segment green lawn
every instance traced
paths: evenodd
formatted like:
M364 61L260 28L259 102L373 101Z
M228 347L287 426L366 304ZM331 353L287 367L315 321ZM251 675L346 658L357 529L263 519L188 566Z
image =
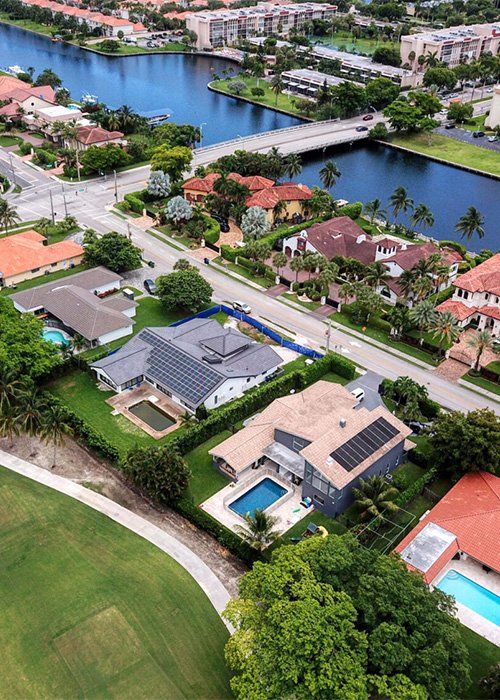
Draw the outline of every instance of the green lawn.
M497 152L476 146L439 134L433 133L430 138L423 134L400 135L390 136L390 142L424 155L432 156L451 163L465 166L495 175L500 175L500 159Z
M220 256L214 259L214 262L221 265L225 269L236 273L246 279L250 280L264 288L268 289L274 285L273 281L263 276L257 276L250 270L242 266L232 262L229 262Z
M481 691L479 684L480 679L485 676L493 665L500 663L500 648L474 632L465 626L461 626L462 640L466 646L469 652L469 661L472 667L471 672L472 683L470 688L464 689L463 698L474 700L480 698L490 697Z
M89 44L86 48L90 49L97 52L112 56L119 56L139 54L153 54L173 52L188 52L189 48L187 45L180 42L171 42L160 48L153 48L141 47L129 44L119 43L118 51L112 51L112 52L104 50L99 43L93 44Z
M302 536L307 527L311 523L325 527L330 534L341 534L346 532L346 527L338 521L327 516L318 510L314 510L307 515L285 532L277 541L272 548L273 549L277 546L284 544L290 544L290 540Z
M242 74L223 80L214 81L209 84L215 90L234 97L238 97L229 91L228 87L231 82L238 81L243 81L248 87L239 95L243 98L261 105L271 107L291 114L295 116L302 117L306 116L302 112L295 107L293 96L283 93L276 95L272 90L269 83L265 80L256 78ZM257 87L262 88L265 92L264 96L255 96L251 94L251 89ZM241 146L244 150L244 139L241 139Z
M383 47L399 49L398 43L388 41L382 41L381 39L357 38L353 36L350 32L340 30L334 33L323 36L313 36L311 40L315 44L320 44L351 53L356 54L365 54L369 55L373 54L376 48Z
M58 32L58 28L54 25L48 26L39 23L33 20L27 19L12 19L9 13L1 10L0 15L0 22L17 26L24 29L47 35L51 35Z
M21 139L18 137L10 135L0 135L0 146L5 147L6 147L14 145L21 143Z
M1 295L9 295L19 291L22 291L39 285L57 280L89 269L89 265L81 264L69 269L56 271L47 275L43 275L17 284L15 289L11 287L9 288L3 288L0 292Z
M0 573L0 595L5 602L0 620L3 665L0 695L5 698L176 698L229 698L228 675L222 651L228 635L221 620L195 580L167 555L146 541L99 513L76 501L0 467L0 547L2 554Z
M489 380L482 376L471 376L470 374L466 374L461 378L465 381L476 386L481 389L489 391L500 396L500 384Z
M212 466L212 456L208 454L208 451L229 437L231 433L228 429L219 433L187 454L186 460L192 472L193 476L189 489L189 493L195 503L200 504L229 483L229 479L224 476Z

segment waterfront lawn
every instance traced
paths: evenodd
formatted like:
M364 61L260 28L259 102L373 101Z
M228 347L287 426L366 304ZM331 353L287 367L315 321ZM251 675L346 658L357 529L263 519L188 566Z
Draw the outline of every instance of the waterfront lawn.
M84 264L80 264L72 268L64 270L60 270L52 273L18 283L15 288L11 287L0 289L0 295L7 296L16 292L21 291L35 287L39 285L47 283L87 270L91 266Z
M2 566L0 572L0 596L9 600L8 610L0 617L0 635L3 641L2 697L32 698L64 697L69 699L87 697L100 698L109 697L230 698L229 675L224 662L224 646L229 634L208 599L192 577L164 552L105 516L66 496L0 467L0 505Z
M156 53L181 52L188 52L191 50L189 46L181 42L171 42L161 47L157 48L140 47L130 44L119 42L118 50L114 51L107 51L102 48L100 43L88 45L87 48L102 54L114 56L118 56Z
M30 19L13 19L8 12L0 11L0 22L4 22L27 30L47 35L52 35L58 33L58 28L54 25L44 25Z
M500 176L500 160L498 152L473 145L433 132L430 136L422 134L401 135L389 136L389 142L403 147L423 155L432 156L451 163L468 167L492 174Z
M242 92L240 96L252 102L265 106L277 109L296 116L305 118L305 115L295 107L293 96L285 93L280 93L277 98L268 81L262 79L258 79L244 74L240 74L225 80L212 81L209 86L218 91L233 97L239 97L231 93L228 87L231 82L238 81L242 81L247 85L247 89ZM264 96L255 96L251 94L251 89L257 87L262 88L265 92ZM241 149L245 148L244 139L241 139Z
M371 39L363 37L359 38L354 37L352 33L340 30L334 33L322 36L313 36L311 40L313 44L319 44L355 54L363 54L372 55L377 48L382 47L393 48L399 50L399 46L395 42L387 41L383 41L379 39Z

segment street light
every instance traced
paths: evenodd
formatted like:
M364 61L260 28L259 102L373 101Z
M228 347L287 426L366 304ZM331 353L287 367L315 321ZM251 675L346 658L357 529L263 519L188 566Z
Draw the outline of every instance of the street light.
M202 122L199 127L200 131L200 148L204 147L203 146L203 126L207 125L207 123L206 122Z

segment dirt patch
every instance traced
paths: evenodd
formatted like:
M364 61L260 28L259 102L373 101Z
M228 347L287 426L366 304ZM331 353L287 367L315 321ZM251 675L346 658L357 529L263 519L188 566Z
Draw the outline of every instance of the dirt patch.
M0 448L36 465L90 488L146 519L174 537L187 546L203 560L219 578L233 597L237 595L239 579L246 569L242 563L209 535L172 510L167 508L161 510L153 506L128 485L119 471L99 460L71 439L66 439L65 445L57 449L57 466L51 470L53 450L39 439L21 435L12 441L6 438L0 439Z

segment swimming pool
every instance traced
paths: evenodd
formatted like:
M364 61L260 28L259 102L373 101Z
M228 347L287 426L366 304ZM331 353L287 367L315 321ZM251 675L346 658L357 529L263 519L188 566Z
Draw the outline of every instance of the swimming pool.
M66 337L60 330L49 328L45 328L42 332L43 338L47 341L55 344L61 346L65 346L69 345L69 341Z
M151 402L146 400L144 400L128 408L128 410L154 430L160 432L165 430L175 424L175 420L165 412Z
M229 508L238 514L243 517L248 513L252 516L256 509L264 510L281 498L288 491L271 478L265 478L229 505Z
M465 606L495 624L500 626L500 597L492 592L454 570L451 568L437 586L439 589L455 598L457 602Z

